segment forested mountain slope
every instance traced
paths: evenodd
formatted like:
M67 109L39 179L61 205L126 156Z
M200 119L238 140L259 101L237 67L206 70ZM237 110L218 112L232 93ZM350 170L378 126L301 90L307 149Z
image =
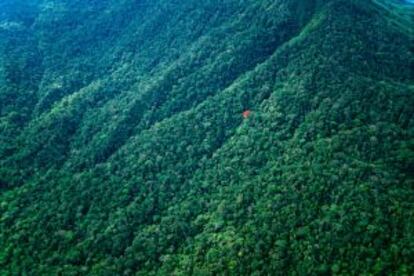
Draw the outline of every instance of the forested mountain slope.
M117 0L82 1L56 0L0 0L0 275L227 275L414 274L414 152L413 5L394 0L259 0L225 1ZM251 116L241 116L248 109Z

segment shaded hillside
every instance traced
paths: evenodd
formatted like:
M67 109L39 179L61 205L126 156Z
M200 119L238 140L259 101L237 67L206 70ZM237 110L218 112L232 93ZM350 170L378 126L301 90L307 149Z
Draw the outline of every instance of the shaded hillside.
M392 0L362 1L253 0L229 1L89 1L42 0L31 4L4 1L0 29L0 274L183 275L414 274L414 195L413 191L414 129L413 107L414 101L412 30L413 6ZM252 111L248 119L241 116L244 110Z

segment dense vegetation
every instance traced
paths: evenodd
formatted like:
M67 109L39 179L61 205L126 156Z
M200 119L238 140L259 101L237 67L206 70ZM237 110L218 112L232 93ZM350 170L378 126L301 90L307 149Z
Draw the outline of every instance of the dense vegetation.
M0 275L197 275L414 274L414 150L413 5L395 0L240 0L190 0L182 1L160 0L0 0ZM244 110L252 111L247 119L242 116Z

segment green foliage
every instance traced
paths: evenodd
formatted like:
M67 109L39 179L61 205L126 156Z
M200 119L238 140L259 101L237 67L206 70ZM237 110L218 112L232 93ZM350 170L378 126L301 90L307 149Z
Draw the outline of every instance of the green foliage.
M414 7L393 0L351 1L340 0L310 1L305 0L185 1L156 0L42 1L3 1L0 5L0 275L247 275L384 274L408 275L414 273L414 121L413 117L414 95L412 36L411 26ZM252 114L245 120L241 114L250 109Z

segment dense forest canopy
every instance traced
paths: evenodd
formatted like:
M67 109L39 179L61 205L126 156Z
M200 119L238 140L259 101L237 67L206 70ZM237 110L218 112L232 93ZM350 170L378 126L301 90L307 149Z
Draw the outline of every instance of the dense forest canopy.
M97 0L0 0L0 275L355 275L414 275L414 121L413 28L414 5L400 0Z

